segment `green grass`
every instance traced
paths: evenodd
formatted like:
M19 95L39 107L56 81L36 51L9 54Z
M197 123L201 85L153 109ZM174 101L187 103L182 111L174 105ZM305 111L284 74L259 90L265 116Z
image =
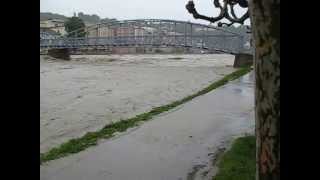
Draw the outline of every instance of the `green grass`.
M180 60L185 58L179 57L171 57L173 58L169 58L167 59L174 60Z
M174 102L170 104L154 108L150 111L125 120L120 121L107 125L99 131L93 132L89 132L83 136L79 138L73 139L66 142L57 147L53 148L47 152L40 154L40 164L45 162L63 157L72 154L77 153L91 146L96 145L99 139L105 139L109 138L113 136L115 132L121 132L125 131L129 128L140 125L139 123L149 120L153 117L163 112L167 111L195 98L196 97L204 94L218 87L223 85L232 80L236 79L245 74L251 70L250 66L245 68L242 68L237 70L231 74L227 75L220 80L213 83L204 89L194 94Z
M215 180L255 180L255 173L256 169L255 156L256 149L255 136L246 136L248 137L243 137L236 139L232 146L230 150L225 153L218 164L219 170L218 174L212 179Z

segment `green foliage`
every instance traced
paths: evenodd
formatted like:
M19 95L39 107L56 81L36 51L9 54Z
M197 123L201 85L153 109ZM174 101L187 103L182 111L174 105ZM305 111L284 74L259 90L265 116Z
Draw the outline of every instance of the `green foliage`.
M101 19L100 22L103 23L115 22L118 21L118 20L114 18L108 19L110 18L103 18L105 19Z
M98 15L92 14L94 15L85 14L81 12L79 12L78 15L79 18L81 19L85 22L86 22L90 23L95 24L100 22L100 17Z
M86 23L94 24L99 23L104 23L114 21L118 20L116 19L112 19L106 18L102 19L97 15L94 14L92 15L87 14L80 12L78 13L78 17L84 21ZM40 22L41 20L56 19L60 19L66 21L69 17L62 15L54 13L46 12L40 12Z
M179 57L171 57L173 58L169 58L167 59L174 60L180 60L185 58Z
M224 154L221 160L218 165L219 169L219 171L217 175L212 179L215 180L255 180L256 162L255 164L256 144L256 140L255 136L246 136L248 137L243 137L236 139L232 146L232 147L229 151Z
M192 95L177 101L175 101L170 104L154 108L150 111L142 114L136 115L135 117L109 124L100 130L96 132L89 132L82 137L70 140L67 142L62 144L58 147L52 149L44 154L40 154L40 164L52 160L67 156L68 155L79 152L91 146L96 145L98 140L105 138L109 138L113 136L115 132L122 132L126 130L131 127L138 126L142 122L147 121L153 118L153 117L178 106L186 102L191 100L196 97L204 94L225 84L230 81L235 79L249 72L251 70L250 66L245 68L242 68L226 76L220 80L210 85L206 88Z
M155 53L161 53L164 52L160 49L155 49Z
M67 20L68 16L67 18L66 16L54 13L46 12L40 12L40 21L44 20L55 19Z
M65 23L65 29L67 32L69 37L84 37L85 35L85 29L84 31L85 26L84 22L78 17L70 17L72 18L68 18L68 19ZM75 33L71 33L69 32L74 32L76 30L78 31Z

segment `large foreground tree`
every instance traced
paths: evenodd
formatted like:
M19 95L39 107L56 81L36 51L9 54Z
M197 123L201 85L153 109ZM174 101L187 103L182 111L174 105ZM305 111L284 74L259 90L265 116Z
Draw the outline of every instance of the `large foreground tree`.
M213 0L215 7L220 9L220 14L216 17L209 17L199 14L195 9L193 1L189 1L186 7L191 14L197 19L203 19L214 23L224 19L228 20L230 23L220 22L217 24L230 26L234 23L243 24L246 19L250 16L254 45L254 68L256 81L255 84L255 110L256 128L257 150L257 180L280 180L280 0L223 0L222 3L218 0ZM243 8L250 8L247 12L240 17L237 17L234 10L235 5L238 5Z
M275 180L280 179L280 0L251 0L249 5L250 10L255 49L255 68L256 86L255 90L256 120L257 152L257 176L259 180Z

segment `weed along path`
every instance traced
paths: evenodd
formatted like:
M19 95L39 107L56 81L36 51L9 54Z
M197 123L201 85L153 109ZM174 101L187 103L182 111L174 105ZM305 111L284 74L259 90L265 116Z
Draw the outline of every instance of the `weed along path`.
M229 144L233 139L246 133L254 133L254 95L253 84L254 78L252 72L240 78L230 82L218 88L181 105L177 106L169 111L156 115L153 119L112 138L99 141L98 145L88 148L81 152L58 159L46 162L40 166L40 179L43 180L179 180L202 179L211 179L213 172L208 170L212 168L212 162L215 158L218 152Z

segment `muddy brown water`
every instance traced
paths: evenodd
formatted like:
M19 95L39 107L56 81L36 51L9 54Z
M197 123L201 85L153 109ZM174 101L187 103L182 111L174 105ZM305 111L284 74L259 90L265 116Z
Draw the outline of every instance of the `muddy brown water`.
M108 140L103 140L97 145L77 154L49 162L40 167L40 179L45 180L168 180L211 179L217 168L212 166L212 162L219 151L219 149L227 147L234 138L254 131L254 87L253 83L254 79L252 72L215 90L210 92L182 105L171 111L160 115L136 128L132 129L125 133Z
M228 55L195 55L177 54L175 55L80 55L72 56L70 61L60 61L44 56L40 56L40 152L46 152L51 148L57 146L70 139L80 137L86 133L91 131L95 131L110 123L129 118L141 113L149 111L154 107L164 105L183 98L196 92L202 89L225 75L234 71L232 65L234 56Z

